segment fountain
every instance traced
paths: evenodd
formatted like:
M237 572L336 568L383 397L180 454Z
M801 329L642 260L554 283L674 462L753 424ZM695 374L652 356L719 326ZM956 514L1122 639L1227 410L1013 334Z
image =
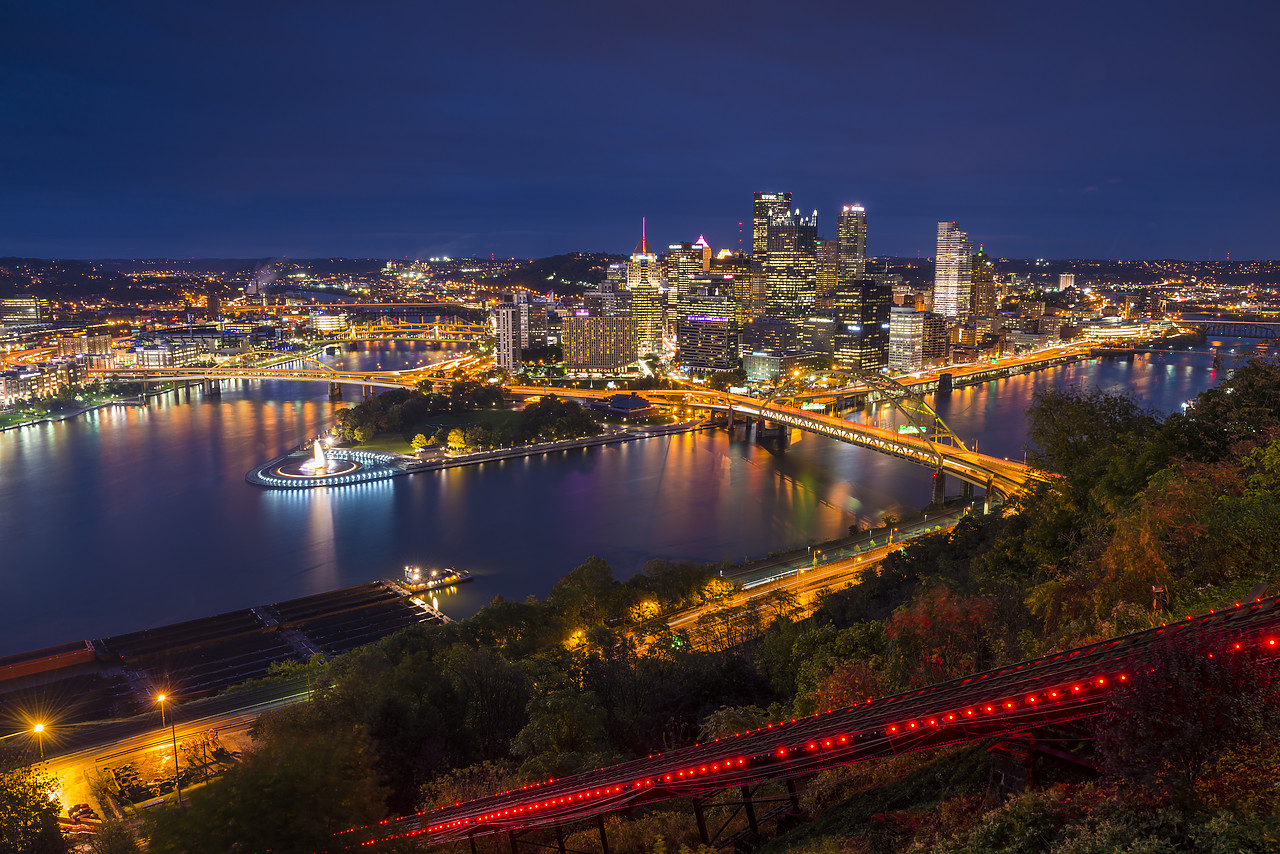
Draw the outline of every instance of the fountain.
M310 481L317 485L326 481L330 482L336 477L353 473L361 469L361 464L343 454L332 456L327 455L322 440L317 439L313 442L311 455L302 456L297 452L282 462L272 465L267 474L296 481Z
M313 456L311 460L300 465L301 471L316 476L321 476L329 472L329 461L326 457L324 449L321 441L318 438L314 443Z

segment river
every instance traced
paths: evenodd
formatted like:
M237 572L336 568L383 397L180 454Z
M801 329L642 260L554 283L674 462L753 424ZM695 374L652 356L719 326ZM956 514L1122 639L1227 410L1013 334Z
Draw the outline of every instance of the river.
M545 595L555 581L592 554L605 558L624 579L653 557L736 561L843 535L850 524L917 509L930 499L930 472L907 463L824 438L800 434L783 454L709 431L467 467L330 490L266 491L245 483L245 472L331 424L333 408L323 384L236 381L217 399L193 389L189 403L168 395L147 407L107 407L70 420L0 433L0 656L82 638L100 637L400 575L406 563L472 570L477 580L439 599L440 608L455 617L467 616L499 594L510 600ZM1037 387L1072 384L1130 391L1150 407L1169 412L1220 378L1206 351L1087 361L955 391L933 402L956 433L983 452L1019 459L1024 451L1025 412ZM327 358L338 367L355 369L398 368L451 354L403 346Z

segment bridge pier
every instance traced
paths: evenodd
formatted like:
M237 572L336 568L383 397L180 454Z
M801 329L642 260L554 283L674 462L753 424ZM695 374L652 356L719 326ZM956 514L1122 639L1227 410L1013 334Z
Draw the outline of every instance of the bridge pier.
M204 385L204 393L206 397L221 397L221 382L215 379L206 379Z
M940 506L945 503L945 472L940 468L934 472L932 479L932 486L931 503Z
M342 391L341 384L336 382L331 382L329 385L329 401L342 401Z
M789 445L790 428L786 425L764 419L755 421L757 443L775 445L777 450L785 450Z
M968 481L964 481L962 484L962 498L967 501L973 501L975 496L975 488L974 484Z
M368 400L374 397L373 386L371 385L362 385L363 399Z

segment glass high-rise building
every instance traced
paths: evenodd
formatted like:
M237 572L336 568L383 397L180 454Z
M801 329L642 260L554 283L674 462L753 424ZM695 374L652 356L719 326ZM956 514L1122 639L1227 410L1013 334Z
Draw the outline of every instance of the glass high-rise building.
M666 276L668 288L676 290L676 301L687 290L689 281L695 276L705 272L703 268L703 250L697 243L680 242L669 244L666 260Z
M800 324L809 317L815 306L817 291L817 211L808 217L800 216L799 210L774 217L768 225L763 271L765 284L766 309L769 316L787 319Z
M637 355L642 356L652 353L662 354L665 305L661 285L661 277L657 253L653 252L647 240L645 220L642 218L642 236L631 256L627 271L628 286L632 294L632 311L636 329Z
M935 281L933 307L934 312L962 324L969 319L971 304L971 293L972 247L966 232L962 231L955 222L938 222L935 259Z
M978 252L973 255L971 269L971 317L990 317L996 314L999 307L996 288L994 262L985 252L981 245Z
M767 231L769 225L774 219L788 215L791 210L792 193L788 192L783 193L773 192L757 192L754 194L752 255L761 264L767 251Z
M845 205L839 214L837 224L837 275L840 282L850 282L864 277L867 272L866 262L867 254L867 224L865 208L861 204Z
M889 364L890 312L892 305L892 289L866 277L846 283L842 282L837 285L834 301L834 308L837 324L833 340L835 361L839 366L875 372Z

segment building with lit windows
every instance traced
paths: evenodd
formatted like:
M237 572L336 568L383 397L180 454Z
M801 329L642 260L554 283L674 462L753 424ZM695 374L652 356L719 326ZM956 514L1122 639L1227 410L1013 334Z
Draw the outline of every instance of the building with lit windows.
M732 370L738 366L741 337L737 316L737 308L731 292L732 278L705 274L693 278L679 302L677 329L677 361L693 374L704 374Z
M890 310L892 306L892 289L864 276L850 282L840 282L836 290L833 307L837 322L834 338L834 358L838 366L875 372L889 364Z
M997 313L999 306L996 284L994 263L980 244L978 252L973 255L971 267L971 294L970 317L989 317Z
M577 373L618 373L637 361L636 323L630 315L594 316L584 309L562 318L561 337L566 371Z
M756 278L754 274L751 258L744 253L736 252L722 251L719 256L711 261L710 270L713 274L733 277L731 288L738 314L737 318L740 325L745 323L763 310L763 301L757 297Z
M935 279L933 303L934 312L962 324L967 321L970 313L972 283L971 279L972 259L972 250L967 233L961 230L955 222L938 222L935 259Z
M817 211L807 217L801 216L797 210L771 219L767 229L766 252L762 267L765 283L766 314L787 319L801 324L815 308L817 289Z
M923 321L925 313L904 307L892 307L890 314L889 347L889 357L888 366L893 373L909 373L921 370L923 366L924 329Z
M845 205L841 210L837 222L837 275L840 282L849 282L863 278L867 273L866 259L867 255L867 222L865 209L861 204Z
M665 306L658 257L652 250L647 240L645 221L642 217L642 235L632 254L627 270L628 287L632 295L632 310L636 331L637 356L642 356L652 353L661 354L663 349L663 332L665 321Z
M668 288L675 290L677 302L693 277L704 272L702 247L694 243L687 242L669 243L666 261L666 278Z
M758 263L762 263L767 252L767 236L769 224L774 220L789 215L791 210L792 195L789 191L784 193L770 192L756 192L754 196L752 224L753 228L752 239L752 256Z
M0 299L0 326L23 326L47 323L51 320L49 302L45 299L30 297L15 297L11 298Z
M113 339L110 334L104 333L100 334L87 334L62 337L58 339L59 358L68 358L80 355L107 355L111 353Z
M836 240L818 238L817 245L816 301L819 307L829 307L837 286L838 278L838 259L837 244Z

